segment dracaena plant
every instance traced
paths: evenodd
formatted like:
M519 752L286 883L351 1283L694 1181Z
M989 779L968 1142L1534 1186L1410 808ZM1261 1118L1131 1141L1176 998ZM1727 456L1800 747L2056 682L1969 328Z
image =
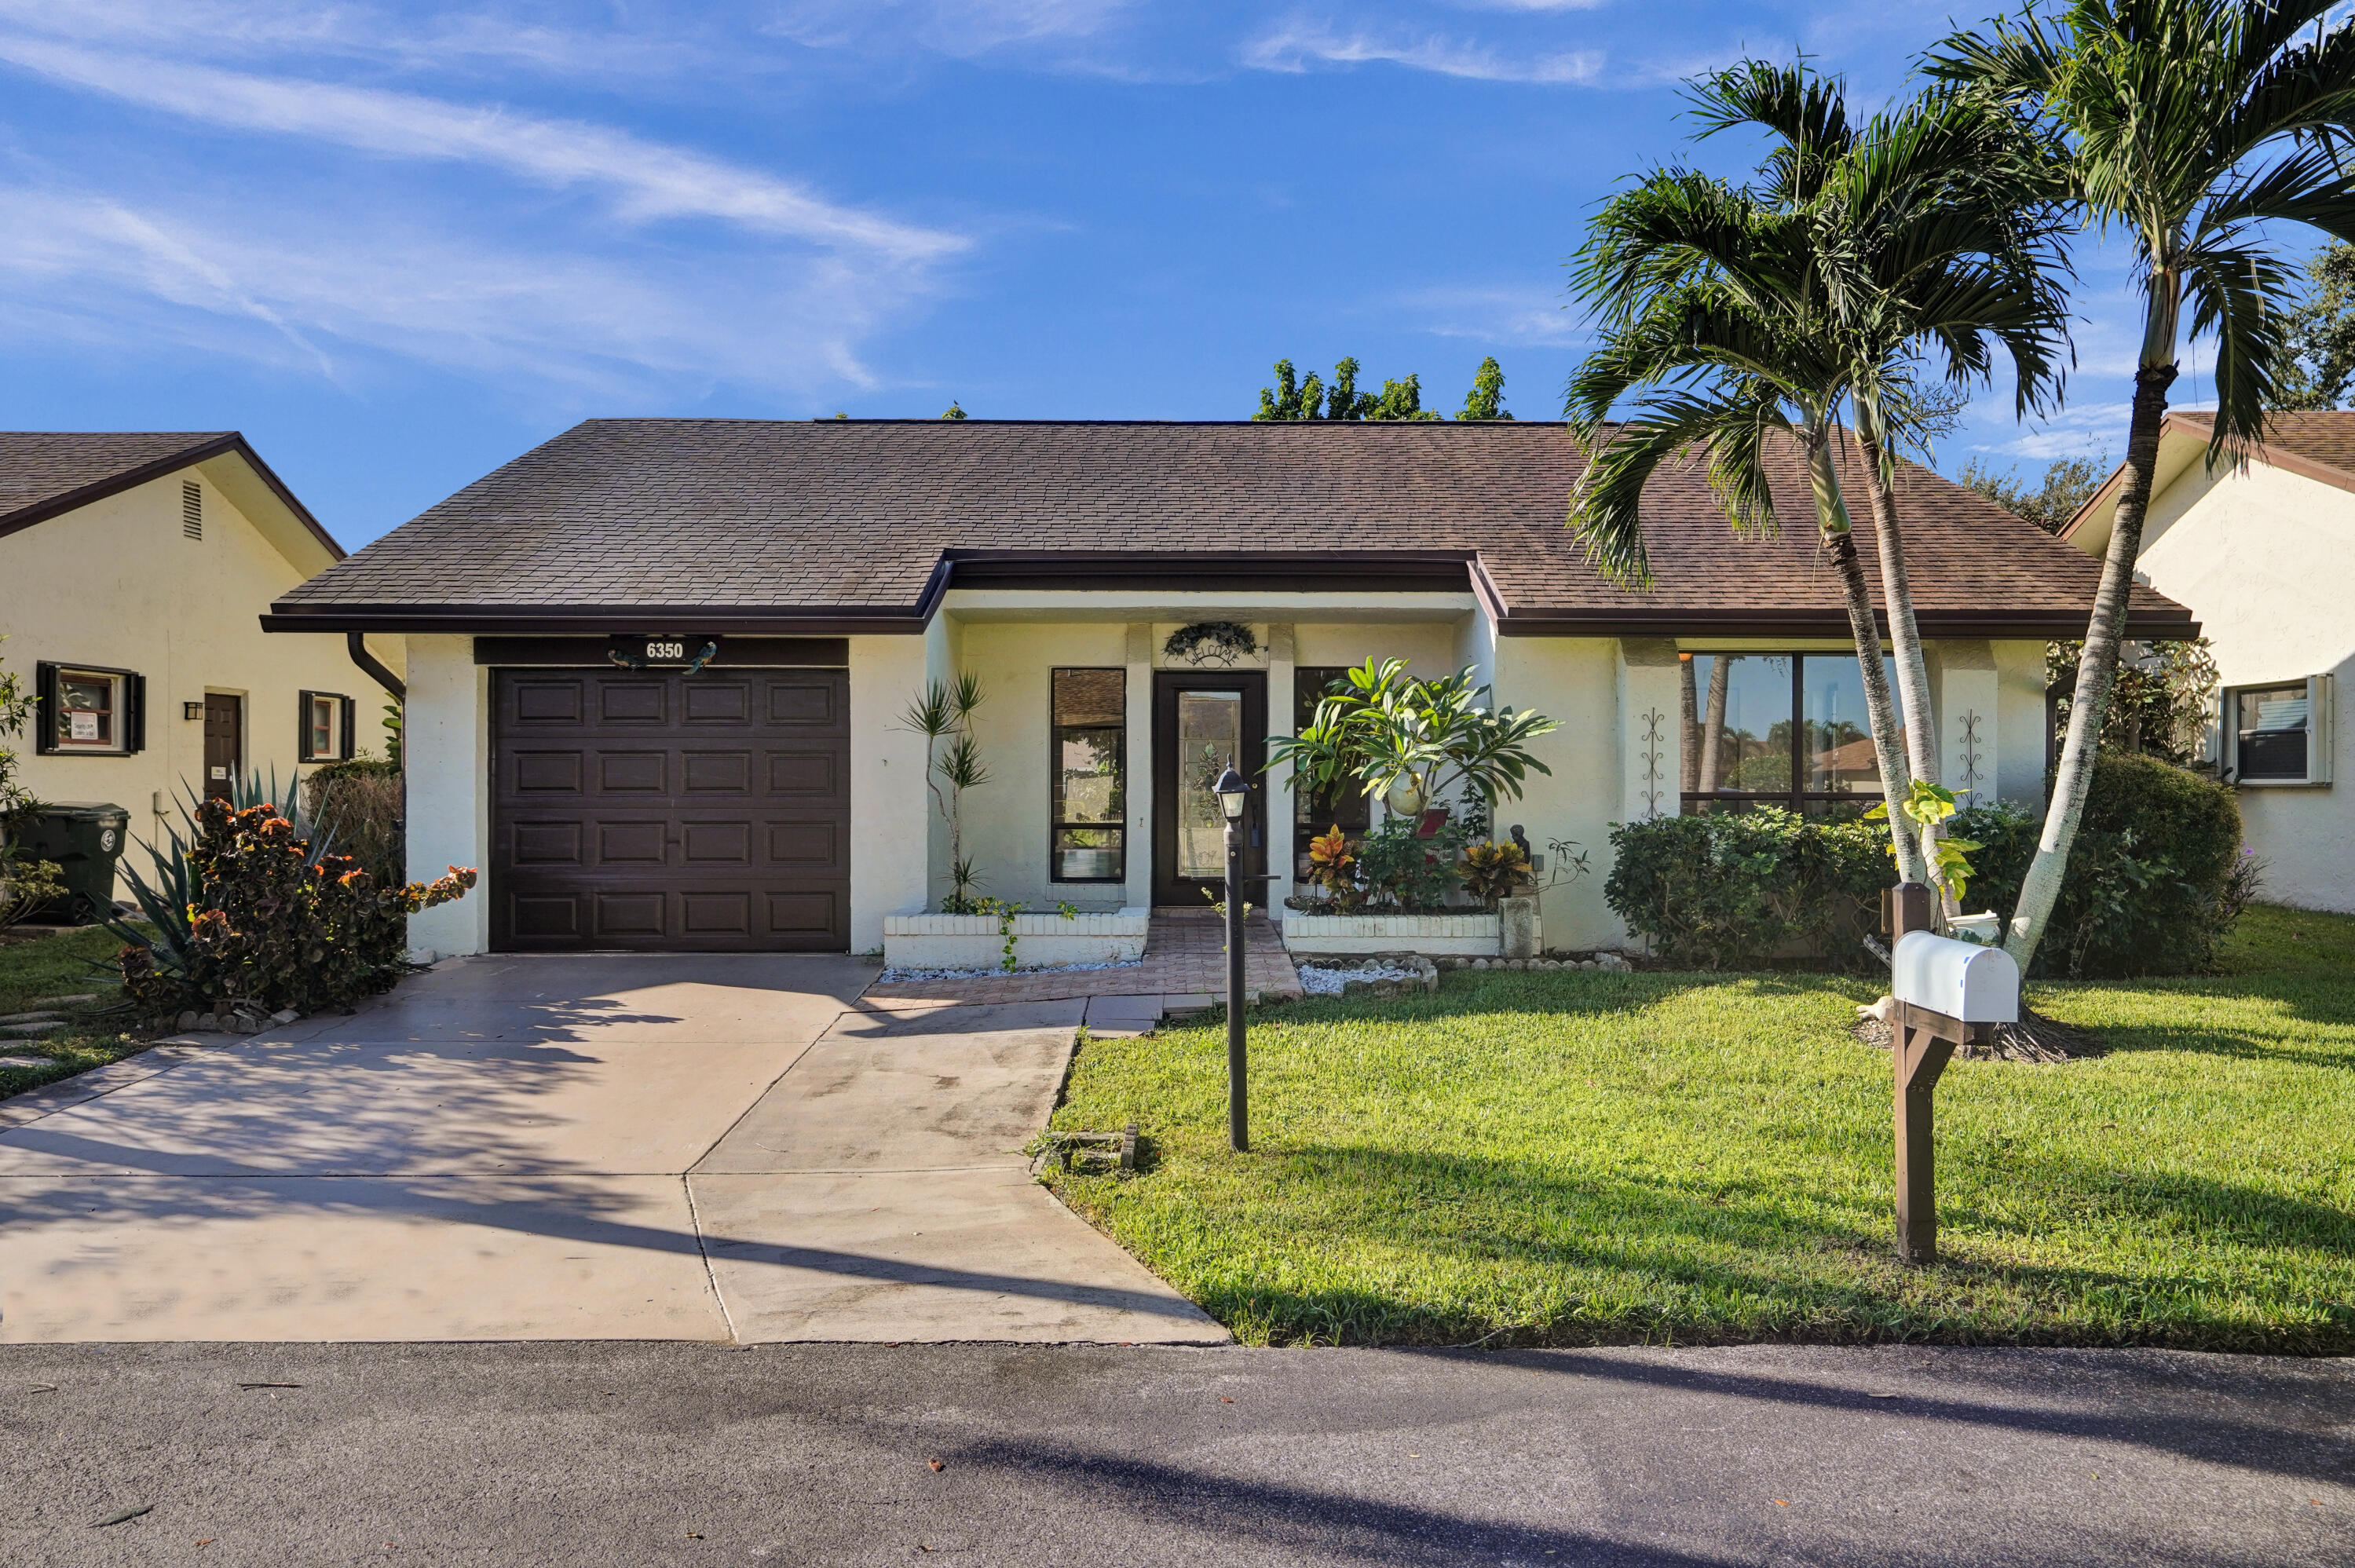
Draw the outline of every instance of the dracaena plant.
M972 716L985 699L977 675L966 671L952 682L932 681L903 712L902 726L924 737L926 750L925 782L947 828L950 890L943 903L943 913L982 913L976 892L980 880L975 864L962 849L962 798L964 792L988 783L991 775L971 731Z

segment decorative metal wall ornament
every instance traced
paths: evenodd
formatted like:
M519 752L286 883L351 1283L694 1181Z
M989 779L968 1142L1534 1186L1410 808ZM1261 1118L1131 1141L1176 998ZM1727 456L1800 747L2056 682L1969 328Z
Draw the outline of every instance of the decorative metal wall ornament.
M1975 795L1983 777L1983 754L1980 714L1974 709L1966 712L1961 720L1960 786L1955 793L1959 795Z
M1260 645L1249 626L1224 621L1190 624L1172 633L1164 644L1164 656L1174 662L1180 661L1197 667L1232 667L1240 659L1257 656Z
M1668 716L1657 708L1647 710L1645 716L1645 765L1643 795L1647 817L1658 817L1661 814L1660 804L1666 773L1664 733Z

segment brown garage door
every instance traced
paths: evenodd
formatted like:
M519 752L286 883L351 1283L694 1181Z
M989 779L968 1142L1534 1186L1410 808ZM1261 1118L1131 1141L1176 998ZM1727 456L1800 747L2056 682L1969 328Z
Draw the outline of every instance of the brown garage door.
M493 946L500 950L845 951L848 941L848 727L846 672L837 669L752 668L641 673L617 669L498 669L494 756Z

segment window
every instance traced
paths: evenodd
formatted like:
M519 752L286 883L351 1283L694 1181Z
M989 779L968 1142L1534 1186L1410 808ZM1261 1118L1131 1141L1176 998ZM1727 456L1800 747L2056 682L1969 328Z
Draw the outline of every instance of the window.
M301 707L297 760L306 763L345 760L354 755L354 699L341 694L306 690L300 693Z
M144 750L144 678L133 672L87 666L44 663L37 665L37 752L55 754L125 755Z
M2222 697L2224 741L2230 753L2225 760L2231 779L2242 784L2311 784L2329 782L2331 677L2324 676L2283 684L2227 688Z
M1124 774L1125 771L1125 670L1119 668L1058 668L1051 670L1050 761L1050 876L1058 882L1121 882L1125 880Z
M1347 780L1318 793L1296 787L1293 790L1296 838L1305 867L1305 841L1337 825L1350 837L1364 834L1369 826L1371 802L1358 784ZM1295 668L1294 681L1294 734L1298 734L1312 723L1319 702L1333 690L1336 682L1346 684L1346 667L1306 667Z
M1881 785L1859 663L1853 654L1688 654L1682 656L1680 785L1686 813L1734 809L1763 803L1820 815L1843 804L1867 805L1880 799ZM1894 664L1883 660L1895 701Z

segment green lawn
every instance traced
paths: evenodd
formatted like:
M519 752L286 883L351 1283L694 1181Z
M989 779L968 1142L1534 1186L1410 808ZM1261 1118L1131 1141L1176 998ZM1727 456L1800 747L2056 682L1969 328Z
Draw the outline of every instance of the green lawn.
M123 943L101 928L87 928L0 946L0 1016L26 1009L33 1001L62 995L96 993L100 1000L81 1008L60 1009L69 1019L67 1029L30 1040L0 1040L0 1054L49 1057L48 1065L36 1068L0 1067L0 1099L115 1061L144 1048L144 1041L120 1032L126 1019L101 1012L120 997L120 974L92 967L92 962L108 963Z
M2161 1345L2303 1352L2355 1352L2355 920L2259 908L2242 923L2222 976L2194 980L2031 987L2033 1006L2103 1034L2107 1056L2058 1066L1960 1061L1947 1069L1938 1101L1941 1264L1909 1270L1892 1256L1891 1063L1847 1032L1868 985L1817 976L1450 973L1437 996L1403 1002L1308 1001L1252 1016L1253 1153L1226 1150L1222 1022L1084 1045L1055 1125L1105 1129L1136 1117L1148 1138L1143 1175L1058 1179L1058 1192L1248 1342L1563 1344L1789 1339Z

